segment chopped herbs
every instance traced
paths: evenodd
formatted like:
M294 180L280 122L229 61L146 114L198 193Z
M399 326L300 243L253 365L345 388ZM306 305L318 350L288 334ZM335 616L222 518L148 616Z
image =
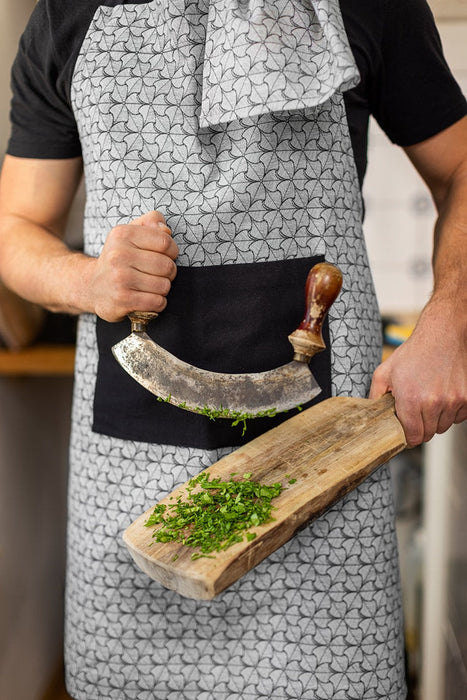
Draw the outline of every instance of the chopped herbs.
M234 544L243 541L244 533L248 542L256 538L256 533L247 531L253 527L272 521L271 513L274 508L271 501L282 493L283 487L279 482L268 486L251 480L251 473L244 473L242 481L235 481L232 474L229 480L223 481L219 478L211 478L207 473L203 472L188 482L186 489L186 497L178 496L175 504L157 504L146 522L145 527L158 526L153 536L157 542L176 542L199 550L191 555L192 560L210 556L212 552L225 550Z
M232 420L232 427L239 425L243 425L242 436L244 435L247 429L247 420L258 418L267 417L271 418L276 416L278 412L276 408L273 408L253 413L234 411L221 407L217 409L211 408L207 406L201 407L190 407L185 402L177 404L177 407L194 412L207 417L212 420L223 418ZM158 401L171 404L172 396L170 395L165 398L160 397L156 397ZM296 410L301 411L303 406L297 405ZM279 411L279 413L286 413L289 411Z
M219 409L215 409L204 406L203 408L199 407L192 409L187 409L207 417L211 420L222 418L232 419L231 427L235 427L238 425L242 425L242 436L244 435L247 429L247 420L264 417L274 417L277 413L277 409L275 408L268 409L257 413L250 413L237 411L233 411L220 407ZM184 403L177 406L181 408L188 408Z

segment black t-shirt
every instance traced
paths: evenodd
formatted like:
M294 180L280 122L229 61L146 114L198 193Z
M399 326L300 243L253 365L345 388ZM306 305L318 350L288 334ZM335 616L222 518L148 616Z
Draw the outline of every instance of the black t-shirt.
M341 9L350 44L361 75L361 83L345 95L348 121L359 177L362 183L366 167L368 119L371 113L391 140L402 147L423 141L451 125L467 113L466 102L444 59L440 39L430 10L425 0L341 0ZM126 4L145 4L134 0L130 3L114 0L75 2L60 0L39 0L22 38L12 73L13 100L11 113L12 131L7 153L20 157L39 158L67 158L79 156L81 152L79 138L71 106L70 95L74 66L89 25L98 7Z

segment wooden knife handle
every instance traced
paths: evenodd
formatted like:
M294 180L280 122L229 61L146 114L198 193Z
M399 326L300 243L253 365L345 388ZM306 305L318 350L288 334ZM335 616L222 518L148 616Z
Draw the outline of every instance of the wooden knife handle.
M131 332L145 332L148 324L151 320L158 317L158 312L133 312L127 315L131 322Z
M303 320L296 330L288 337L294 349L294 360L308 362L318 352L326 348L322 335L322 325L326 315L339 293L342 285L342 274L338 268L328 263L323 262L316 265L311 269L308 275L305 288L306 310Z

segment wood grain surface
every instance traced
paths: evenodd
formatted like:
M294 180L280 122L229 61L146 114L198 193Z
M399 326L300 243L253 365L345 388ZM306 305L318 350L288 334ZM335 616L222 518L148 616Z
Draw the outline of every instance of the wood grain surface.
M75 356L75 350L74 346L50 345L35 345L21 350L0 349L0 376L73 376Z
M157 543L153 537L154 529L144 525L155 504L127 528L123 538L136 564L153 579L187 597L197 599L212 599L292 537L301 526L318 516L406 446L403 430L395 415L392 395L373 400L344 397L334 397L300 413L220 460L205 470L213 477L229 479L231 474L251 472L251 479L266 484L281 482L286 488L274 501L273 521L251 529L258 536L250 542L245 540L216 555L214 559L206 558L191 560L193 549L177 543ZM171 495L175 497L186 489L182 484ZM170 495L159 501L169 505ZM290 478L296 479L295 483L289 484Z

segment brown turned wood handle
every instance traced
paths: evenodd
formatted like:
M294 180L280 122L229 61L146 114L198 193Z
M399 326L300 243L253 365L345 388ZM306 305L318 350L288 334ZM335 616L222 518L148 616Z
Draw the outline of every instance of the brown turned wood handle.
M128 316L131 322L131 332L145 332L147 326L150 321L158 317L159 314L156 312L131 312Z
M308 275L305 288L306 310L303 320L296 330L288 337L294 349L294 360L308 362L318 352L326 348L322 335L322 326L326 315L339 293L342 285L342 275L339 269L333 265L323 262L316 265L311 269Z

